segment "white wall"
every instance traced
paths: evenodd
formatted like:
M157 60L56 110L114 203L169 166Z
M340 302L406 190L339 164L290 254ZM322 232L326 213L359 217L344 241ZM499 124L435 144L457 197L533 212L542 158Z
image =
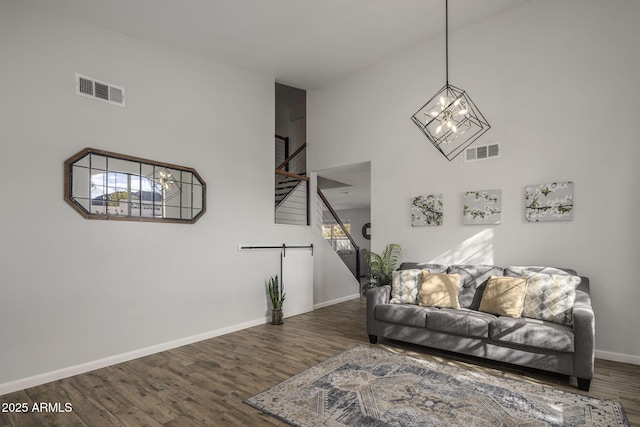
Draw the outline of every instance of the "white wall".
M591 279L597 326L597 356L640 364L640 322L636 314L640 293L635 270L640 254L639 185L640 135L637 124L640 113L638 76L640 72L640 29L637 24L640 3L632 0L601 1L595 0L537 0L450 35L450 83L466 89L493 127L478 143L502 142L502 158L466 164L459 157L450 163L441 156L409 119L444 83L444 39L422 45L308 93L309 169L318 170L371 160L372 190L371 222L375 225L371 250L381 251L386 243L397 242L404 247L404 260L424 261L437 260L453 263L537 264L573 267ZM523 196L526 185L567 180L575 182L575 214L572 222L528 223L524 220ZM462 221L462 196L466 190L503 189L502 224L495 226L463 226ZM412 197L432 193L444 193L444 225L437 227L411 228L409 204Z
M0 361L0 393L193 340L264 322L268 314L264 281L279 272L279 251L238 251L238 244L311 243L311 228L273 225L273 186L274 78L257 74L32 10L5 0L0 0L0 173L3 178L2 205L0 212ZM194 225L85 220L63 201L63 161L87 146L195 168L207 183L207 213ZM122 108L75 95L74 76L77 72L126 88L127 106ZM301 309L285 303L285 316Z

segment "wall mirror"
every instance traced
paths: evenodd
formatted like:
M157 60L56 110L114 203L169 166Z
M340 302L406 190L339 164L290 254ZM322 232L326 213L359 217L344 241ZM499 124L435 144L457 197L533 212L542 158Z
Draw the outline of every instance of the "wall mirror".
M86 148L64 162L64 198L75 210L88 219L194 223L206 212L206 184L195 169L90 148Z

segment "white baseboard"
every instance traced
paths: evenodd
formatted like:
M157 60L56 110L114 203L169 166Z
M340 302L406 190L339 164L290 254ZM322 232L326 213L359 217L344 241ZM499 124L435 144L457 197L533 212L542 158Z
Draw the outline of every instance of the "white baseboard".
M270 322L271 318L262 318L251 321L212 331L207 332L152 346L73 366L1 384L0 385L0 395L10 393L54 381L132 360L142 357L201 341Z
M604 351L599 350L595 350L595 357L601 359L613 361L617 362L626 363L637 365L640 365L640 356Z
M81 364L45 373L6 383L0 384L0 395L6 394L54 381L132 360L186 345L267 323L271 321L271 317L266 317L251 321L203 333L184 338L136 350ZM313 311L315 307L307 307L293 312L285 312L285 318Z
M315 309L312 307L306 307L308 308L304 308L291 312L286 310L283 310L284 319L288 318L289 317L296 316L302 314L309 313L307 312L311 312ZM268 317L268 322L270 322L272 318Z
M361 294L355 294L343 297L333 300L316 304L314 305L314 309L324 308L325 307L333 305L350 300L359 298Z

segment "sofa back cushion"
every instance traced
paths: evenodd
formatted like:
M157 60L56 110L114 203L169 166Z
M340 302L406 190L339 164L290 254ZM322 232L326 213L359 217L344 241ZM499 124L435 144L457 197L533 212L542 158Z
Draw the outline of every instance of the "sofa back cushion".
M458 298L460 305L465 308L469 308L473 310L478 310L486 284L491 276L503 276L503 268L498 266L490 265L450 265L446 273L453 274L460 274L461 278L461 286Z
M504 269L504 276L515 277L521 277L528 273L540 273L544 274L565 275L577 275L576 271L571 269L565 268L561 268L538 266L510 266L505 268Z
M402 262L397 270L422 269L426 269L433 273L446 273L449 265L429 263L409 262Z

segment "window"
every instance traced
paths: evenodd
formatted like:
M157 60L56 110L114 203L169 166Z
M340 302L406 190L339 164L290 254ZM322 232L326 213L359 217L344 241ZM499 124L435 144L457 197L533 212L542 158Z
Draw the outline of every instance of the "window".
M340 225L334 222L330 222L322 224L322 233L324 238L328 240L334 250L338 251L343 250L354 250L353 246L344 231ZM342 223L349 234L351 234L351 227L350 220Z

